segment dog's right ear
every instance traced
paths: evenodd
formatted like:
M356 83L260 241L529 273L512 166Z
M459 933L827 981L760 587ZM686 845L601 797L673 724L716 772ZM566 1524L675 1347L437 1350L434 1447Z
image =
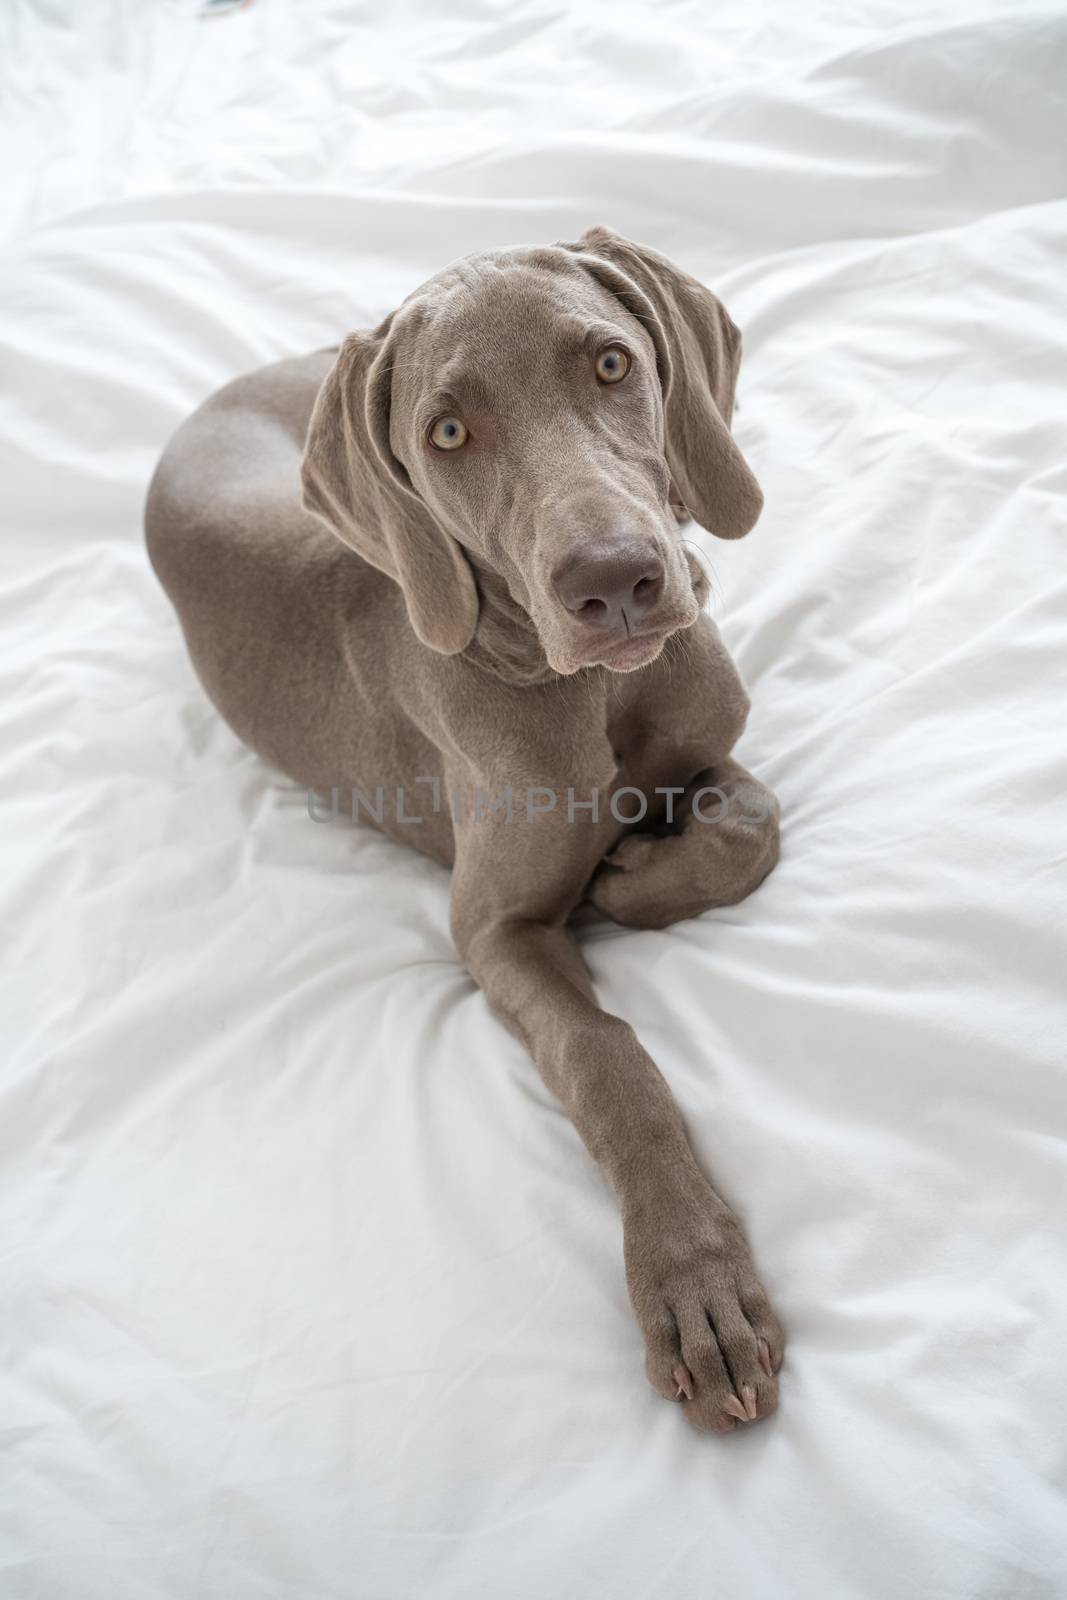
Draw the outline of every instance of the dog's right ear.
M566 245L594 277L599 279L647 329L655 347L664 397L665 453L674 486L696 522L724 540L742 537L755 525L763 505L762 492L729 429L741 352L741 335L719 300L703 285L657 251L635 243L603 227L593 227L575 244Z
M436 522L391 449L390 434L394 348L387 322L376 334L351 334L346 338L316 400L310 421L301 468L304 506L370 564L396 581L403 591L412 628L423 643L442 654L456 654L470 643L477 623L479 602L473 574L461 547Z

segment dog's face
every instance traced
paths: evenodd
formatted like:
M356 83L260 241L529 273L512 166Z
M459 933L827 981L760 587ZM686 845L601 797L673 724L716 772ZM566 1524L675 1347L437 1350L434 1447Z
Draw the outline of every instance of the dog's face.
M549 664L562 675L594 663L627 671L651 662L671 633L694 623L700 609L669 502L670 474L664 456L663 398L654 344L636 317L563 251L486 257L442 275L414 297L394 320L390 445L435 521L480 563L496 570L533 621Z
M671 506L672 490L698 519L727 538L747 530L759 512L760 494L727 430L739 351L736 332L713 295L653 254L596 229L576 246L494 252L459 262L426 283L373 336L350 336L322 390L310 426L304 465L305 503L357 549L403 585L413 626L423 641L446 652L464 648L476 630L479 602L475 572L494 571L533 622L549 665L563 675L594 664L629 672L652 662L670 635L696 621L703 592L700 569L687 559Z

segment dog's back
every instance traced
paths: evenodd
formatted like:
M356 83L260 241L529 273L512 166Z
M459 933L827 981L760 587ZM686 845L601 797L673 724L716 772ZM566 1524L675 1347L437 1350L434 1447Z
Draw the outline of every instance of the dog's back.
M145 511L146 541L152 565L179 617L193 664L210 698L240 738L275 765L304 783L336 782L336 739L313 737L325 717L322 687L333 675L324 658L337 656L337 620L357 614L368 629L380 609L397 609L394 585L338 540L301 506L300 461L312 405L336 352L326 351L273 364L229 384L209 399L178 429L163 453L149 489Z

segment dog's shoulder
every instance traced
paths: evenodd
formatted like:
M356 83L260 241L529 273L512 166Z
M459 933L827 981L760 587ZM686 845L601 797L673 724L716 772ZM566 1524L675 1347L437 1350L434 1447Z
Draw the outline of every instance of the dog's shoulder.
M437 747L451 767L470 779L531 785L603 780L615 769L606 729L606 691L600 675L584 674L533 684L512 683L482 668L463 656L443 657L409 640L392 685L401 709Z

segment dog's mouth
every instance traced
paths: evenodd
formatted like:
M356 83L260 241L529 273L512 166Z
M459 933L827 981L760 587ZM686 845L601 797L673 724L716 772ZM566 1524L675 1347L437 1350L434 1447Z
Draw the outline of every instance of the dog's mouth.
M657 658L669 638L695 621L699 611L694 603L692 611L623 636L590 644L577 663L578 667L602 666L614 672L622 673L635 671L650 664Z
M612 644L601 644L583 665L600 665L617 672L630 672L650 664L659 654L672 630L657 629L629 636Z

